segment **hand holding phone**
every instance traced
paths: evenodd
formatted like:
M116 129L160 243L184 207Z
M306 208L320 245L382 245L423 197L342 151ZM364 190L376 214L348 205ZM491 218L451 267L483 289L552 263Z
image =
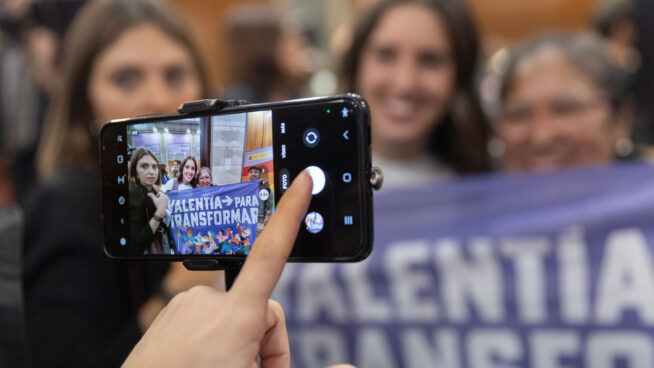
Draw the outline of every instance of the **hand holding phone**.
M202 111L178 115L144 117L110 122L101 131L101 162L103 178L103 210L105 250L110 256L125 258L162 258L170 260L208 259L227 260L244 260L294 177L307 168L313 179L312 201L289 261L357 261L365 258L372 249L372 201L369 112L365 101L356 95L341 95L332 97L289 101L275 103L229 107L217 112ZM162 163L172 168L174 160L181 161L178 176L163 184L162 175L153 176L151 169ZM199 167L210 169L211 185L196 184ZM165 201L155 193L159 184L169 200L164 217L160 210ZM146 235L143 230L152 218L161 219L159 227Z
M290 349L281 305L269 299L280 276L311 198L311 180L308 174L304 173L299 175L280 204L278 210L272 218L270 227L264 231L247 260L239 277L230 291L225 294L209 287L200 286L178 294L159 315L126 360L124 367L159 366L250 366L259 355L262 366L290 366ZM199 346L212 346L204 354L194 353ZM238 313L239 318L234 318L234 313Z

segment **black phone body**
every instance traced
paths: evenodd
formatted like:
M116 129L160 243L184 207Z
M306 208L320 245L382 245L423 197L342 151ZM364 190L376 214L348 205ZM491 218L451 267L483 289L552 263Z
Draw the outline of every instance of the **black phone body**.
M113 121L104 126L100 135L100 154L103 194L103 236L105 251L110 257L140 259L243 261L283 193L301 171L308 168L314 180L313 197L290 257L289 262L351 262L365 259L371 252L373 243L370 133L370 118L367 103L357 95L346 95L227 107L217 112L200 112L176 115L147 116ZM199 188L189 181L190 169L179 168L177 179L170 175L166 182L152 184L152 174L139 167L155 161L169 169L188 155L198 168L208 167L211 173L211 186ZM149 220L156 216L153 196L164 192L169 200L165 215L154 232Z

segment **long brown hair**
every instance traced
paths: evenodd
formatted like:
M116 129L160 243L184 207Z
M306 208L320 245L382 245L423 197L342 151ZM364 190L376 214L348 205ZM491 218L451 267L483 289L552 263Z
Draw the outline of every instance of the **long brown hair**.
M207 96L206 74L199 55L184 27L161 2L150 0L96 0L90 2L79 12L66 36L62 53L61 78L59 86L52 97L37 155L37 168L40 178L47 178L63 167L97 167L97 135L93 121L94 117L88 97L88 83L91 70L98 54L117 39L127 30L135 26L146 23L152 23L173 39L186 47L197 71L202 88L202 94Z
M430 145L431 152L458 173L484 172L490 169L490 162L487 150L488 132L488 124L474 87L474 77L477 69L479 42L478 34L471 16L462 1L456 0L385 0L372 7L356 26L351 46L342 59L339 72L340 78L340 87L343 92L357 92L356 82L359 71L361 55L373 31L387 12L394 7L406 4L419 4L436 13L445 22L453 51L456 70L456 85L453 99L443 120L434 131Z

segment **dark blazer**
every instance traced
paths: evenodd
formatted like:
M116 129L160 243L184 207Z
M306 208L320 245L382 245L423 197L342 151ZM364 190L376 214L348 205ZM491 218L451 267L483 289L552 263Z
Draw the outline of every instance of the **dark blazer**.
M144 301L157 290L168 267L168 263L124 261L107 258L104 252L101 239L101 196L100 177L97 171L75 169L61 172L50 182L36 189L26 208L24 260L24 290L28 341L35 366L62 367L119 367L141 336L137 321L137 311Z
M132 250L134 254L141 255L148 249L155 239L155 235L149 225L149 221L157 209L151 198L147 194L147 189L140 185L130 185L129 188L129 240L128 245Z

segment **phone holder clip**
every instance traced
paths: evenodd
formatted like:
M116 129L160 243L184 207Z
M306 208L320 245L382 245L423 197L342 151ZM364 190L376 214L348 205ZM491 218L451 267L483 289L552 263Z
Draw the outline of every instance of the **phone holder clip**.
M250 104L250 102L243 100L231 100L209 99L204 99L200 100L189 101L182 104L180 106L177 110L179 114L204 113L218 112L226 108Z
M370 179L370 183L374 190L380 190L383 184L383 174L382 170L378 167L375 166L371 168L370 176L369 181Z
M243 264L243 260L224 261L220 261L213 259L188 259L183 261L183 265L189 270L198 271L225 270L225 278L226 290L229 290L238 275ZM250 102L243 100L202 99L183 103L177 110L179 114L206 113L218 112L226 108L250 104Z
M222 262L214 259L188 259L183 261L183 265L189 270L194 271L206 271L225 270L225 282L226 290L230 289L239 273L244 261L240 260L226 261Z

